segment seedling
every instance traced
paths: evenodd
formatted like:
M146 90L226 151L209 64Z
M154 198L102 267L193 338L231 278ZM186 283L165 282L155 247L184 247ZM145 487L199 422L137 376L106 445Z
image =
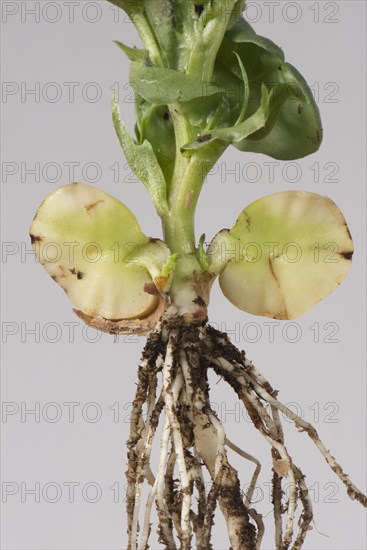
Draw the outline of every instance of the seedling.
M309 87L298 71L284 60L284 52L269 39L257 35L241 15L245 4L240 0L176 0L108 0L127 12L141 37L143 50L116 42L131 61L130 80L135 92L136 117L135 138L131 137L121 119L117 100L112 103L113 124L128 164L149 192L163 227L163 240L143 235L137 220L124 204L99 189L78 182L52 192L40 206L30 230L34 250L46 270L65 291L85 323L112 334L134 333L148 336L139 368L128 446L127 503L129 550L147 550L152 528L151 517L153 505L157 508L159 541L165 549L211 549L211 534L217 503L224 517L232 550L260 549L265 523L251 502L261 463L227 438L223 426L209 403L208 371L212 370L233 388L256 428L270 445L273 466L272 483L276 549L301 548L312 521L312 505L303 473L293 461L285 445L280 412L292 420L296 428L307 433L352 497L366 506L366 498L351 481L321 441L315 429L277 400L277 394L244 354L225 335L207 324L207 311L212 283L218 275L221 289L230 302L247 313L279 319L294 319L304 314L339 285L349 270L353 253L353 241L342 213L330 198L303 191L280 192L265 197L244 208L231 229L221 229L206 248L204 235L197 242L194 229L195 210L204 180L227 147L233 146L242 152L259 152L280 160L296 159L317 152L322 140L321 118ZM241 493L238 474L228 461L227 446L256 465L246 496ZM153 442L160 435L158 469L153 473L150 462ZM49 243L57 243L62 254L57 263L47 257ZM93 242L97 261L86 261L85 250ZM152 485L143 511L143 483ZM336 261L324 262L332 242ZM213 483L207 493L204 482L208 473ZM290 491L284 496L281 488L287 481ZM70 242L79 244L70 255Z

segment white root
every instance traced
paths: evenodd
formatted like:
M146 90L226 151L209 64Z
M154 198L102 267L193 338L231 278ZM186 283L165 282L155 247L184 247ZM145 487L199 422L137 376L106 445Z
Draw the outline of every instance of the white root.
M232 442L226 437L225 442L228 447L242 457L249 461L250 461L256 465L256 467L253 475L248 489L245 496L245 505L250 508L253 496L253 495L261 469L261 465L259 461L254 457L250 454L244 451L239 447Z
M250 391L246 391L246 396L252 406L258 410L258 413L264 425L264 428L270 436L276 437L277 433L277 427L275 423L272 419L267 412L264 407L258 407L258 396L254 392ZM219 357L214 360L223 368L229 372L234 372L234 366L229 361L222 357ZM211 357L207 358L213 361Z
M140 507L142 486L145 477L152 486L154 483L154 477L151 471L149 463L155 428L151 426L151 421L155 406L156 390L157 382L155 378L149 389L147 413L147 419L145 424L142 418L140 418L140 423L142 426L142 436L139 441L137 446L137 450L140 455L137 468L137 482L135 488L135 499L133 516L131 530L131 534L132 548L136 548L137 535Z
M164 481L165 472L168 459L168 448L170 437L170 426L168 417L166 416L161 439L161 444L159 461L158 470L155 483L150 496L153 498L156 492L156 497L158 510L158 514L160 519L160 523L163 534L166 541L173 550L177 548L173 537L168 526L168 516L169 514L165 504L164 495L165 484ZM145 546L141 546L142 550L145 550Z
M272 416L276 430L276 436L263 430L263 424L259 422L259 413L250 415L255 425L266 438L272 446L273 462L274 466L273 493L274 514L276 526L276 547L281 549L288 548L292 540L292 533L297 500L301 500L303 508L299 521L299 531L292 550L298 550L303 543L312 518L312 505L302 472L292 463L284 445L284 437L279 414L279 410L294 422L299 431L306 431L319 449L330 466L347 487L347 491L350 497L367 506L367 499L349 479L323 444L314 428L307 422L296 415L276 399L277 392L272 389L270 385L265 379L245 357L244 353L239 352L228 340L227 336L214 334L211 345L219 345L223 349L230 360L217 355L212 362L214 369L219 376L223 376L226 381L230 383L244 403L247 408L249 393L254 391L259 399L257 403L263 409L263 402L270 405ZM288 516L284 540L282 536L281 519L282 510L281 501L281 479L285 474L290 480L290 490L288 506ZM262 420L266 422L266 418L262 416ZM256 405L253 400L250 405ZM216 332L211 329L210 333Z
M180 349L179 354L179 362L184 377L185 385L185 391L182 392L182 398L189 410L188 415L193 425L194 422L192 406L195 406L194 401L194 393L192 377L191 378L190 368L185 349ZM196 462L196 466L191 468L190 477L195 483L198 493L198 501L199 511L200 511L206 508L207 502L205 491L205 484L200 459L198 456L196 447L194 447L194 458ZM197 548L204 548L205 544L205 529L196 522L196 542Z
M195 480L198 493L198 507L199 511L206 510L207 506L207 500L205 490L205 483L202 469L200 461L200 457L198 457L196 447L194 450L194 456L197 463L197 471ZM204 535L204 526L197 525L196 530L196 544L197 548L203 548L206 542Z
M282 480L274 468L273 479L273 508L274 512L275 534L275 542L280 548L283 543L282 509ZM277 440L281 442L284 446L284 434L278 410L272 406L271 408L272 416L277 429ZM276 453L273 453L273 460L277 459ZM295 486L295 492L297 489ZM297 497L297 491L295 496Z
M273 475L273 506L275 529L275 540L276 546L280 548L283 543L282 507L282 479L274 468ZM278 410L271 406L271 412L277 431L277 440L284 444L284 434ZM279 453L273 452L273 461L279 457Z
M173 345L174 337L171 335L168 342L166 355L163 367L163 385L165 400L165 410L172 432L172 437L177 457L177 463L180 477L182 498L181 519L182 542L184 548L189 548L191 536L190 514L191 504L191 496L189 480L185 462L183 441L181 436L180 425L176 415L175 408L179 392L183 384L181 372L177 376L172 384L173 350Z
M258 533L257 536L256 546L255 550L259 550L261 546L262 539L265 531L265 527L261 515L257 513L255 509L251 507L253 496L254 491L256 487L258 478L261 471L261 463L254 457L250 454L246 452L231 441L226 437L225 442L228 447L235 452L240 456L256 465L251 481L245 496L245 504L248 509L249 514L256 523Z
M208 496L209 518L207 514L205 527L207 536L211 534L210 516L215 507L215 502L218 498L219 505L224 516L231 545L234 550L255 550L256 529L249 523L248 512L242 500L239 483L236 471L229 465L225 449L225 435L224 428L211 409L206 397L200 388L196 388L195 395L195 402L196 414L194 415L196 443L197 451L202 458L212 478L213 485Z
M335 459L327 449L320 439L318 433L312 425L297 415L274 397L270 395L268 391L259 383L260 379L256 370L253 366L251 362L247 362L253 372L253 378L245 372L245 377L253 383L254 388L258 395L269 403L273 407L280 411L293 421L296 426L301 431L306 431L329 465L346 487L350 497L359 501L365 506L367 505L367 498L349 479Z
M165 475L165 486L164 493L165 497L166 505L170 512L174 526L178 535L179 539L182 537L182 533L180 519L180 515L176 509L170 509L169 503L171 502L173 497L172 492L173 478L177 457L172 443L172 447L167 464Z
M136 550L137 541L138 517L136 511L137 506L139 506L140 498L138 476L138 472L142 470L141 460L136 461L136 456L138 453L138 447L141 441L141 436L145 429L145 424L142 417L142 407L145 400L145 380L141 379L143 382L143 389L136 398L134 402L130 425L130 439L133 443L137 440L134 451L130 451L133 457L132 466L133 474L130 470L130 465L129 463L127 496L128 508L128 517L129 523L128 527L129 537L129 550ZM147 365L146 359L141 362L140 372L143 372Z
M179 354L180 364L185 381L185 390L186 402L191 404L193 401L193 385L189 367L188 361L184 350L180 350Z
M297 486L293 470L293 467L291 459L282 441L277 441L272 435L275 429L275 424L272 419L270 429L264 430L263 435L273 448L277 450L286 468L286 475L289 479L289 498L287 520L283 543L288 547L292 540L293 534L293 529L297 500ZM251 403L261 417L266 423L266 416L259 413L263 407L258 401L250 397L251 390L248 389L248 385L243 384L244 392ZM222 367L229 372L233 373L236 367L224 358L221 357L216 360ZM281 542L281 532L279 532L279 517L278 517L276 533L276 539L277 547ZM243 374L247 381L246 374Z
M289 481L288 511L287 516L287 520L285 529L283 542L286 547L291 543L293 537L294 523L297 501L297 486L293 469L292 461L284 445L266 435L267 439L272 446L272 447L276 449L284 462L286 466L287 472L286 476L288 477Z
M139 545L139 550L146 550L148 543L149 536L150 532L150 520L152 507L157 493L157 482L155 481L152 489L148 497L146 504L144 518L143 528L141 537L141 541Z
M283 544L283 533L282 510L282 482L281 478L277 477L277 473L273 473L273 507L275 530L275 542L276 548L281 548Z
M214 479L217 480L221 473L221 470L226 459L225 444L225 437L226 439L224 428L221 422L217 419L215 415L211 413L208 413L208 417L211 423L216 430L217 438L217 445L215 458L214 475Z
M155 477L153 473L149 464L147 464L145 470L145 477L149 485L151 485L153 488L155 481Z

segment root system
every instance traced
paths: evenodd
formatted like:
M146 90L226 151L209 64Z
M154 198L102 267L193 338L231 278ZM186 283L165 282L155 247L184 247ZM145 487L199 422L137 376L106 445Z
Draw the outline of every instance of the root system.
M245 407L254 426L269 443L273 466L272 483L272 500L275 529L275 546L277 550L301 549L313 518L312 504L302 471L293 461L287 449L279 413L291 419L297 429L306 433L318 448L330 467L345 485L349 496L366 506L367 499L351 481L321 441L314 427L296 415L277 399L277 393L242 352L232 344L225 333L221 333L204 322L187 325L179 316L165 314L148 338L139 368L137 388L133 408L128 446L127 499L129 550L146 550L151 532L151 513L155 504L159 520L158 537L163 548L170 549L212 550L211 535L217 505L225 518L231 550L260 550L264 531L264 522L252 503L253 496L261 466L259 461L227 439L222 423L210 406L208 375L210 368L231 386ZM242 493L237 472L228 461L227 448L232 449L245 459L254 463L254 472L246 494ZM157 472L153 474L150 463L153 442L161 415L163 423ZM142 511L142 488L145 481L152 487ZM204 479L205 469L209 472L211 480L210 491L206 491ZM289 488L286 495L282 489L285 479Z

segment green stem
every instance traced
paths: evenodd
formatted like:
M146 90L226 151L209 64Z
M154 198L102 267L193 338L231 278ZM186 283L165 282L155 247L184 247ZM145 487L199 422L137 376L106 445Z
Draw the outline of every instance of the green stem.
M175 106L177 118L175 124L177 142L176 160L169 195L169 210L162 218L164 238L172 253L176 253L178 258L170 290L171 301L178 309L178 313L189 321L206 319L211 279L203 268L198 257L195 238L194 219L196 207L203 183L207 174L227 147L220 142L213 142L206 148L190 156L181 153L180 146L187 142L190 133L190 129L187 122L183 116L179 116L178 111Z
M194 217L196 205L203 181L200 172L200 162L193 159L180 163L180 169L176 175L177 179L173 180L172 185L173 192L171 196L169 212L163 218L163 225L164 239L172 251L181 254L190 254L195 252L195 244Z
M194 217L199 196L206 176L226 148L221 142L215 142L198 152L191 155L181 153L181 146L194 139L195 133L190 124L182 114L179 105L175 104L169 106L175 130L176 146L176 156L174 169L169 188L169 210L162 218L164 238L171 251L180 254L193 254L196 250L195 242Z
M197 187L197 182L193 180L192 174L188 174L188 168L191 160L180 152L182 145L190 141L193 133L189 124L181 113L180 105L176 104L172 104L169 108L175 131L176 148L175 163L173 172L169 188L169 210L166 216L162 218L163 230L165 240L172 252L176 252L180 254L189 254L195 251L194 222L193 215L194 213L190 204L187 208L192 187ZM194 174L194 178L197 178L198 174Z

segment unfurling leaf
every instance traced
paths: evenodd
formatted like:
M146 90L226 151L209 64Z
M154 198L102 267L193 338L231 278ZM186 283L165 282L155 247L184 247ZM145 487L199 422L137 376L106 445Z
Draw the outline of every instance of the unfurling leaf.
M147 102L136 93L135 105L137 120L137 134L140 145L146 140L151 144L167 183L171 181L175 160L176 147L175 136L172 120L167 106L151 104Z
M254 114L243 121L234 126L212 130L207 134L199 136L196 141L184 145L181 149L183 151L192 151L206 146L210 143L217 139L229 144L232 143L234 144L242 140L262 128L263 128L269 115L269 107L271 103L271 98L265 86L263 86L260 106Z
M350 267L353 253L353 243L345 219L336 204L330 199L317 194L300 191L287 191L270 195L256 201L243 210L232 229L222 231L215 236L208 250L209 268L215 274L220 273L219 282L224 295L237 307L251 314L281 319L294 319L302 315L335 289L345 277Z
M312 92L301 74L290 64L285 63L264 82L269 85L271 92L275 91L281 101L270 110L270 115L265 126L257 132L252 134L246 139L234 145L242 151L255 152L265 154L280 160L292 160L304 157L317 151L321 144L323 133L319 111L313 97Z
M243 82L244 91L243 100L241 111L236 122L236 125L242 122L245 118L246 113L248 105L249 97L250 93L249 82L246 71L243 64L241 59L238 54L235 53L241 70L241 75Z
M274 103L270 110L269 116L264 127L257 132L244 137L241 141L234 143L235 147L242 151L262 153L281 160L291 160L303 157L313 153L319 149L322 139L322 127L318 108L313 97L312 92L301 74L289 63L285 63L283 51L271 41L258 35L245 20L241 19L226 34L217 56L217 67L222 71L223 64L234 76L243 81L242 73L244 68L250 87L250 98L248 104L247 118L253 114L258 109L261 99L261 90L264 84L271 93L278 88L277 95L282 95L282 101ZM240 58L243 66L239 65L238 58Z
M218 59L233 72L237 76L241 79L241 70L235 57L234 52L240 57L245 67L248 78L250 83L266 81L266 77L273 73L284 61L284 54L281 48L280 48L270 40L259 35L254 31L249 23L241 18L232 28L227 31L218 53Z
M160 274L159 270L166 262L170 255L169 249L162 241L150 239L143 234L136 219L127 207L115 198L96 188L85 184L77 183L58 188L48 196L39 208L30 229L31 241L37 257L48 273L65 291L72 302L84 315L110 320L133 319L143 319L151 314L159 304L158 291L152 292L153 282Z
M136 144L131 137L126 128L125 124L121 121L120 116L119 106L115 99L113 99L112 106L112 116L115 129L117 135L129 166L146 187L151 196L157 211L160 215L166 212L168 207L167 202L166 182L163 173L151 144L146 140L141 144Z

